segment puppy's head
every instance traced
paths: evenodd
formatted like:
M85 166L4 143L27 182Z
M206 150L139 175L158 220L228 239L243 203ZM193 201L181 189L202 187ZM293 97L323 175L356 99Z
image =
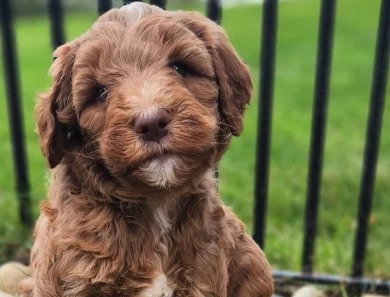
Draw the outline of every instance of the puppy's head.
M166 12L156 7L141 3L135 3L111 11L102 16L85 35L57 49L54 54L55 58L51 72L55 83L47 94L42 95L37 107L38 129L43 153L52 168L64 160L71 161L76 156L97 162L115 178L124 184L136 183L159 188L173 188L191 180L203 172L215 166L228 144L232 135L239 135L242 131L244 111L252 92L252 84L248 69L238 56L220 27L199 14L180 12Z

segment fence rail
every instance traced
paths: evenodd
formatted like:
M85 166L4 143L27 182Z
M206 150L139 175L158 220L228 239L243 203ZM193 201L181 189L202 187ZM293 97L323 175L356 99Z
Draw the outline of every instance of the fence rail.
M309 161L309 168L304 225L304 236L302 260L302 272L274 271L275 280L280 283L288 283L293 281L344 286L346 290L354 296L359 296L364 292L369 291L390 295L390 281L363 278L367 243L369 232L368 224L371 211L382 124L389 67L390 45L390 0L382 0L379 20L369 115L359 201L358 224L355 241L352 272L350 277L330 275L318 275L314 273L314 257L321 184L323 158L326 135L327 110L332 61L333 35L335 24L337 0L321 0L317 60L312 119L312 128ZM269 174L269 169L272 123L272 113L275 71L275 60L277 45L278 0L265 0L263 4L261 55L260 96L256 159L255 186L255 222L254 238L258 244L264 248L265 243ZM0 0L0 16L5 73L11 133L14 155L16 186L20 204L20 219L24 225L30 227L32 223L30 192L21 107L19 73L14 34L11 4L11 0ZM61 0L48 0L48 12L50 21L53 49L65 42L63 6ZM222 15L221 0L207 0L207 16L217 23L221 23ZM102 14L112 7L112 0L98 0L98 14ZM165 9L166 0L151 0L152 3ZM124 0L124 4L135 2Z

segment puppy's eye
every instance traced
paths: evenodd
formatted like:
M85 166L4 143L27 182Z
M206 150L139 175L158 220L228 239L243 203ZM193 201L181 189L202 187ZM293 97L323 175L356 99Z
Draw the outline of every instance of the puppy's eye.
M177 72L179 74L184 77L185 76L189 73L189 70L187 66L181 63L173 63L172 65L171 63L171 68Z
M108 93L108 91L107 87L103 86L98 86L97 88L96 86L95 96L95 100L102 103L106 101Z

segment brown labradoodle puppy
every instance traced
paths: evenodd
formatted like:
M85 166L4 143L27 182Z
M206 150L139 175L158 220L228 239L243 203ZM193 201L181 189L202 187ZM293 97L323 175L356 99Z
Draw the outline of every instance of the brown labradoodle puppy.
M41 148L52 170L52 178L48 200L42 205L42 213L37 223L31 261L33 274L23 285L26 296L43 297L124 296L133 297L268 297L272 295L273 285L270 267L263 253L246 232L243 224L222 202L218 195L213 170L227 147L232 135L238 136L242 132L243 114L252 94L252 83L248 69L235 52L221 28L199 14L183 12L167 12L148 4L135 3L105 13L86 34L56 50L51 72L55 83L48 93L41 96L36 110Z

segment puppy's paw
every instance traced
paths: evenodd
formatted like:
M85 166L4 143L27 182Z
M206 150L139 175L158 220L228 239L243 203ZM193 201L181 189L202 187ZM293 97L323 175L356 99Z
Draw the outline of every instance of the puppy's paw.
M19 285L20 281L30 276L31 272L30 268L21 264L17 262L10 262L0 266L0 291L10 294L15 294L20 293ZM0 297L4 297L1 294Z
M13 295L10 295L6 293L2 292L0 292L0 297L13 297Z

